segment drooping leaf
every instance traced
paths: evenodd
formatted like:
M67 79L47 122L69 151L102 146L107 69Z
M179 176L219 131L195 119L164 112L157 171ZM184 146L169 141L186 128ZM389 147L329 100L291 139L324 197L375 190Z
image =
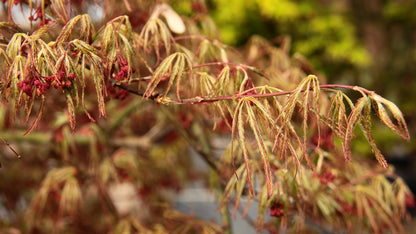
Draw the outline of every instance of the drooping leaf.
M76 215L77 210L81 208L82 206L82 193L78 182L76 178L74 177L69 177L65 182L65 184L62 190L62 194L61 199L59 204L59 208L60 212L64 212L68 213L72 215Z
M160 47L163 42L166 53L170 52L172 36L168 28L164 22L158 18L152 18L147 21L140 34L140 38L143 46L144 51L150 52L153 48L159 60L160 57Z
M361 123L360 126L367 140L368 141L375 156L380 165L384 168L387 168L388 166L387 162L384 157L380 150L378 148L372 136L371 129L371 102L366 102L363 111L360 123Z
M331 103L330 107L328 111L327 117L329 121L329 124L337 136L341 138L341 139L345 139L345 135L347 127L348 120L347 119L346 108L344 102L344 96L342 92L336 90L336 94L331 98Z
M398 107L392 102L383 98L376 94L374 94L370 96L370 98L375 101L376 105L375 108L380 119L383 123L393 131L403 138L403 139L407 140L411 139L408 131L407 126L402 113ZM387 107L388 109L392 114L396 122L394 124L389 115L384 107Z
M144 94L144 98L148 98L154 95L154 92L156 88L160 83L163 79L168 79L168 84L164 91L163 97L166 97L174 84L176 83L176 95L179 100L181 99L180 94L180 84L184 74L186 67L191 68L192 66L190 59L183 53L178 52L171 55L164 60L162 62L154 73L151 80L148 85Z
M360 119L360 117L365 106L368 102L369 100L367 96L364 96L357 100L357 101L348 118L348 122L345 136L343 144L343 151L345 159L349 161L351 160L351 152L350 147L351 143L351 139L353 135L353 131L356 125L356 124Z
M269 154L264 142L262 135L263 135L259 128L254 111L251 108L250 101L248 97L246 101L245 99L245 105L249 124L254 134L257 144L263 163L264 168L264 172L266 179L267 189L269 197L270 196L272 195L273 185L269 160L268 156ZM257 103L258 106L261 103Z
M24 135L27 135L37 127L41 119L44 109L45 100L45 96L43 95L42 94L40 106L38 112L38 113L35 119L32 123L28 130L26 131Z
M57 38L54 43L52 44L57 45L61 43L67 42L71 35L75 34L76 31L78 35L78 30L75 30L75 27L79 21L81 25L81 26L79 30L79 35L78 39L82 40L88 43L90 42L94 33L94 27L89 16L90 15L85 14L83 15L78 15L73 18L65 25L60 34Z
M76 120L75 116L76 114L76 110L74 102L72 98L68 93L67 95L67 102L68 118L69 124L71 128L71 129L75 129L76 125L75 124Z

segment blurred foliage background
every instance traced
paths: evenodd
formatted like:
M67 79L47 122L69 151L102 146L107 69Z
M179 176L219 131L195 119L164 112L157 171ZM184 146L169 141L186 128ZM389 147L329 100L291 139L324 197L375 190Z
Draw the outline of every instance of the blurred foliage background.
M413 13L416 9L416 1L406 0L369 0L365 1L355 0L251 0L244 1L232 0L189 0L187 1L174 1L173 7L180 12L191 16L197 11L204 11L204 5L207 5L208 11L218 27L220 39L226 43L238 47L245 45L252 35L259 35L277 43L281 42L283 37L290 38L290 52L306 58L321 75L326 77L328 83L352 84L362 86L374 91L397 103L404 113L413 139L411 144L400 142L399 138L381 128L374 126L375 136L383 149L392 157L397 156L415 155L416 146L415 142L416 116L416 91L416 17ZM369 151L369 147L359 144L354 147L364 153Z
M415 81L416 69L414 65L416 58L416 17L413 13L416 7L416 1L404 0L365 1L357 0L248 0L244 1L230 0L169 0L178 13L198 22L203 32L210 37L218 35L222 41L238 48L243 48L253 35L259 35L268 39L277 45L285 45L296 58L305 58L312 63L311 73L319 72L321 78L326 77L327 82L362 86L379 94L396 103L403 111L407 121L412 139L411 143L404 142L387 128L374 126L374 134L377 142L381 149L392 162L399 156L411 175L404 176L412 188L410 177L416 177L412 169L416 167L410 157L416 153L415 135L416 123L416 86ZM111 152L116 166L111 169L107 160L98 165L95 161L97 153L93 149L100 148L108 139L101 139L103 135L85 120L83 125L73 137L68 127L58 123L56 132L40 136L31 134L33 142L46 144L45 152L56 147L51 139L61 142L62 148L72 149L76 138L86 135L93 140L86 142L77 142L82 145L81 152L91 151L91 159L83 158L83 154L76 154L64 162L75 166L80 161L91 161L95 169L106 172L119 172L129 179L133 178L143 182L140 195L152 197L152 202L156 203L166 198L155 197L156 188L170 188L177 191L187 178L201 176L197 173L189 170L188 159L169 154L169 152L181 152L185 149L184 142L177 140L178 136L171 135L167 128L165 135L157 136L158 148L146 149L148 157L142 161L130 161L137 152L123 151ZM53 168L65 165L56 154L46 162L44 152L39 152L30 159L24 159L23 165L16 165L7 169L14 171L9 178L1 178L12 183L1 185L1 191L11 191L9 184L13 184L14 194L7 194L17 200L8 199L9 209L29 206L19 200L18 192L37 184L45 175L48 170L35 170L24 173L24 177L12 176L27 168ZM120 119L117 115L107 121L101 120L104 130L108 128L112 140L132 132L147 133L150 129L137 129L137 123L162 123L162 130L167 121L160 116L152 116L151 109L142 106L141 113L131 114L133 120L117 125ZM144 4L130 12L129 17L132 24L140 25L144 23L149 15L144 1L136 0ZM123 117L120 108L137 106L137 102L128 106L124 101L116 102L107 106L109 112L118 113ZM168 176L161 174L153 176L152 171L165 171L177 164L184 166ZM371 153L367 143L355 140L355 150L364 153ZM8 122L8 113L0 107L0 122ZM87 207L85 214L93 216L96 212L95 206ZM89 178L90 169L86 168L86 174L71 172L81 178ZM205 15L197 12L209 13L212 18L194 20ZM134 165L139 165L147 170L137 171ZM64 113L57 113L56 119L64 118ZM171 160L160 159L157 155L165 155ZM118 12L114 10L106 18L111 18ZM15 214L24 224L26 218ZM115 142L114 149L123 143ZM45 228L51 223L42 223ZM34 150L26 145L28 151ZM399 174L404 171L399 167ZM32 191L27 196L34 196ZM157 210L148 212L161 213ZM160 165L152 163L161 161ZM119 129L113 127L114 122ZM167 221L161 216L162 222ZM58 189L64 185L58 184ZM183 118L188 119L192 114ZM57 191L51 190L52 195ZM54 206L60 205L55 201ZM42 143L37 139L44 139ZM3 137L8 138L3 132ZM158 150L167 151L162 153Z

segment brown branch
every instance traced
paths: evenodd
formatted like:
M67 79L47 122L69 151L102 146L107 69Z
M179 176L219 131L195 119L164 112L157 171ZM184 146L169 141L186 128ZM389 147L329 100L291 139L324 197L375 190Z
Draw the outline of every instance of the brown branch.
M7 147L18 157L16 158L21 158L21 155L14 149L12 149L14 148L10 146L10 144L1 137L0 138ZM0 166L1 168L1 163Z
M221 96L209 97L200 97L198 96L193 98L178 100L172 100L170 101L174 104L201 104L219 101L224 100L233 100L245 98L249 97L256 98L263 98L279 96L288 95L290 94L294 91L292 90L288 91L283 91L270 93L260 94L245 94L246 92L241 94ZM350 89L363 92L363 93L370 94L374 94L374 92L361 87L355 86L345 85L331 84L328 84L324 85L320 85L320 88L330 90L334 88L343 88ZM303 93L306 90L302 90Z
M234 95L216 96L212 97L208 96L204 97L197 96L192 98L178 100L172 99L169 100L169 104L203 104L220 101L227 100L233 100L245 98L249 97L256 98L262 98L273 97L277 96L290 95L294 90L276 92L261 94L246 94L253 89L249 89L251 90L246 90L246 92ZM318 86L322 89L326 89L329 91L333 91L333 89L340 88L349 89L364 93L366 94L373 95L375 91L370 91L364 88L357 86L346 85L334 84L325 84ZM113 86L123 89L133 94L144 97L144 93L132 90L125 86L120 84L116 84L114 80L112 80ZM146 98L152 100L156 100L161 95L157 93ZM222 63L218 63L213 63L203 64L205 65L213 65L224 64ZM236 66L240 66L240 64L232 64ZM303 93L307 90L302 90ZM199 65L194 67L198 67Z

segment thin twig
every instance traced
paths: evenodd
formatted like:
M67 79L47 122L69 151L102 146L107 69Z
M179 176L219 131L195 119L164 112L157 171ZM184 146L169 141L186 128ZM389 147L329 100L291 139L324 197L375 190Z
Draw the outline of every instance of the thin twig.
M245 98L249 97L256 98L263 98L280 96L289 95L294 91L290 90L288 91L282 91L270 93L260 94L248 94L244 93L233 95L217 96L211 97L213 96L207 96L203 97L197 96L192 98L182 99L180 100L170 99L169 104L203 104L220 101L227 100L233 100ZM375 94L373 92L361 87L348 85L330 84L326 84L318 86L322 89L326 89L331 92L333 88L342 88L349 89L365 93L371 95ZM132 90L125 86L114 82L113 84L114 86L125 90L131 93L139 96L143 96L145 94L140 92ZM147 99L155 100L160 96L157 94L147 97ZM210 63L210 65L217 65L222 63ZM239 64L233 64L237 66ZM306 92L303 89L302 92Z
M18 152L17 154L17 151L13 149L7 141L5 141L1 136L0 138L7 147L18 157L16 158L21 158L21 156Z

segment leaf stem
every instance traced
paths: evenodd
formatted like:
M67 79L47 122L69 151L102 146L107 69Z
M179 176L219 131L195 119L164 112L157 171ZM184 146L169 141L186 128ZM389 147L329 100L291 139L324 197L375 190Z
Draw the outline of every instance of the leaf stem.
M294 92L294 90L290 90L286 91L282 91L269 93L259 94L248 94L249 92L242 93L234 95L216 96L210 97L212 96L206 96L204 97L198 96L190 98L178 100L176 99L170 99L169 104L205 104L213 102L221 101L226 100L233 100L245 98L249 97L256 98L264 98L271 97L288 95ZM353 90L370 95L374 95L375 93L374 91L370 91L364 88L357 86L346 85L336 84L324 84L318 86L322 89L326 89L328 91L334 91L331 89L340 89L340 88ZM226 65L243 66L245 65L238 64L218 62L214 62L212 63L208 63L195 66L192 68L196 68L204 66L219 65L228 64ZM123 85L113 83L114 86L125 90L131 93L139 96L143 96L145 94L130 89ZM155 101L157 99L157 95L153 96L147 98ZM307 90L303 90L300 92L304 92Z
M232 100L245 98L249 97L256 98L265 98L269 97L282 96L291 94L295 90L291 90L287 91L282 91L270 93L260 94L242 94L230 95L210 97L195 97L187 99L177 100L170 100L175 104L195 104L199 103L202 104L219 101L224 100ZM322 85L318 86L322 89L341 88L351 89L356 91L360 91L367 94L374 94L374 92L361 87L355 86L346 85L330 84L324 84L326 85ZM303 93L306 90L302 90Z

